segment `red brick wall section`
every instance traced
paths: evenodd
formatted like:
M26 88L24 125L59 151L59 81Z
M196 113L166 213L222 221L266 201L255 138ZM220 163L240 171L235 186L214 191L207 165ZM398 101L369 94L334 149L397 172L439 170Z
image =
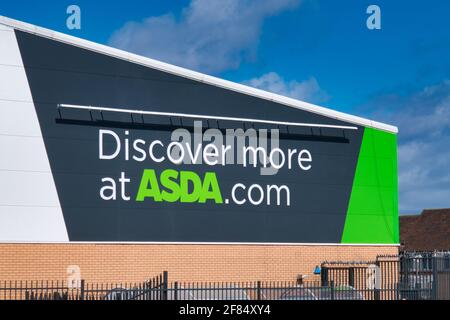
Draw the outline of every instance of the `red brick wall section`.
M67 266L74 265L80 266L81 278L89 282L133 282L142 281L159 274L166 269L169 273L169 281L267 281L271 280L294 281L299 274L308 275L310 280L317 279L313 274L314 267L324 261L363 261L374 260L379 254L398 254L397 246L339 246L265 245L237 245L143 244L0 244L0 280L67 280Z

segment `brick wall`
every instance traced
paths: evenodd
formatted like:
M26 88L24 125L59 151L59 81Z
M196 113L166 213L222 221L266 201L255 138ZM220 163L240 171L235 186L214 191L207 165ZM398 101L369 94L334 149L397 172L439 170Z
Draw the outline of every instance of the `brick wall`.
M91 282L116 282L141 281L158 274L165 270L169 271L169 281L243 281L266 280L295 280L298 274L309 275L310 280L318 278L312 275L315 266L323 261L350 260L374 260L378 254L398 254L398 248L394 246L335 246L317 245L311 246L291 245L235 245L143 244L0 244L0 280L65 280L67 276L67 266L72 265L80 266L81 278Z

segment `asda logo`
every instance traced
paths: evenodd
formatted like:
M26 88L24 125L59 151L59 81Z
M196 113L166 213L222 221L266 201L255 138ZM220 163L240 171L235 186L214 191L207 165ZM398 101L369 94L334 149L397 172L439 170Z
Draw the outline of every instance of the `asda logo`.
M226 204L233 203L237 205L242 205L249 203L252 205L260 205L262 204L271 205L275 202L277 206L282 205L283 197L286 206L290 206L290 192L287 186L270 185L262 186L258 184L253 184L248 187L241 183L236 183L231 190L230 199L227 197L223 200L222 192L215 172L206 172L203 177L192 171L180 171L169 169L163 170L159 176L154 169L144 169L136 197L136 201L141 202L148 200L156 202L205 203L210 200L216 204Z
M223 201L221 192L215 172L207 172L202 179L197 173L190 171L180 171L169 169L162 171L158 178L154 169L145 169L142 176L136 199L136 201L144 201L150 199L156 202L164 202L200 203L204 203L209 200L213 201L217 204L222 204Z

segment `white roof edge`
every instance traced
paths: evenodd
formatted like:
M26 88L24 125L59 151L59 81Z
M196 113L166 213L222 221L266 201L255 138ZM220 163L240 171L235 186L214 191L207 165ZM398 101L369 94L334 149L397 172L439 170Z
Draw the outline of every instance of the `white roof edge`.
M6 17L0 15L0 24L6 25L15 29L38 35L69 44L85 49L108 55L117 58L142 65L165 72L219 87L260 98L321 115L338 120L397 134L399 129L394 126L351 115L287 97L233 82L208 75L159 61L134 54L118 49L58 32Z

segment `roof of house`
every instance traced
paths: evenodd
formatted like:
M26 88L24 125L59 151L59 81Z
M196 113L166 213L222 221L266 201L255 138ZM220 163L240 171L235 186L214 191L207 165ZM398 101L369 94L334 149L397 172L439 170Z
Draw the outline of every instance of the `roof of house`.
M370 127L396 134L398 133L398 128L394 126L351 115L326 108L276 94L218 78L162 62L103 45L61 33L16 20L2 16L0 16L0 25L4 25L18 30L34 34L96 52L142 65L158 70L173 74L204 83L260 98L321 115L338 120L360 125L366 127Z
M446 209L426 209L419 215L410 215L400 216L400 241L403 245L403 249L409 251L413 250L418 251L443 250L450 250L450 208Z

